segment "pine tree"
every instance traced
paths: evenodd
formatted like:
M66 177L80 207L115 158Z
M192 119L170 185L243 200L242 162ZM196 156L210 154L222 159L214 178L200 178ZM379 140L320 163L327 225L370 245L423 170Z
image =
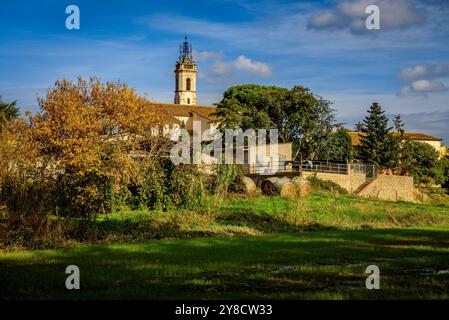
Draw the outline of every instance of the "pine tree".
M0 124L4 123L11 120L16 119L19 117L20 113L15 101L11 103L7 103L2 100L1 95L0 97Z
M374 163L380 166L384 166L391 168L395 165L394 161L395 157L394 153L396 144L393 137L390 132L392 128L388 126L388 118L380 105L377 102L373 103L368 111L368 116L363 121L363 132L361 139L360 155L363 161L367 163Z
M355 126L355 131L358 132L363 132L364 124L362 122L358 122Z
M393 123L396 131L401 139L401 141L404 134L405 130L404 129L404 124L401 118L400 114L396 114L398 115L395 115Z

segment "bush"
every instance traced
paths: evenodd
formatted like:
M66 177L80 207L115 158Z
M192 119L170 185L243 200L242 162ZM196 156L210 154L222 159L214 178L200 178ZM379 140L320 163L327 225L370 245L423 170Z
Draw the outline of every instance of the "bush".
M57 183L57 188L55 196L57 205L62 216L74 216L82 218L93 218L96 214L107 212L106 199L107 181L107 177L93 172L84 175L77 173L68 173L60 176Z
M429 176L422 176L424 177L419 177L416 179L416 183L425 187L431 187L435 185L436 183L435 179Z
M307 179L312 185L314 189L316 189L327 192L336 192L342 194L346 194L349 192L336 183L332 181L319 179L315 174L314 176L307 177Z
M138 209L147 208L151 210L161 210L167 208L168 197L167 164L161 161L151 162L145 165L141 170L143 171L141 174L143 179L139 185L134 184L128 188L130 192L130 198L128 201L128 206L132 209Z
M228 193L241 193L245 191L245 186L243 180L244 175L242 169L238 166L234 164L218 164L215 169L215 175L211 184L211 189L212 193L219 197L223 198L227 197Z
M193 208L201 205L206 195L206 191L204 177L200 173L196 165L181 164L174 167L171 171L168 177L169 189L169 196L171 201L171 205L177 208Z

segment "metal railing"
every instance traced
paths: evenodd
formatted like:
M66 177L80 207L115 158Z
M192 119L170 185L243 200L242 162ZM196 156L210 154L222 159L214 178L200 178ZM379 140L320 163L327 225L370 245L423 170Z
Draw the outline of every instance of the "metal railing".
M301 164L300 169L299 171L312 172L330 173L339 174L348 174L349 167L348 164L335 163L331 162L308 161L306 162Z
M316 161L297 162L293 161L284 161L286 162L270 163L271 162L245 165L243 170L247 173L253 174L268 175L278 173L289 173L310 172L325 173L342 174L357 173L364 174L368 177L373 177L377 176L377 167L373 164L368 164L354 163L350 164L330 162Z

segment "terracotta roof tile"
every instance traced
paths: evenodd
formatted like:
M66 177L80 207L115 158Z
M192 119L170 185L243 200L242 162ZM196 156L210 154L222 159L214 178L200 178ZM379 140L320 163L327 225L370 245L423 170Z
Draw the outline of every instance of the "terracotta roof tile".
M423 141L443 141L443 139L425 134L421 133L413 132L405 132L404 135L404 139L406 140ZM351 138L353 146L357 146L361 144L361 139L360 141L361 135L362 137L364 133L360 132L349 131L348 134ZM400 134L398 133L393 133L393 135L397 136Z
M156 108L173 116L189 117L193 112L201 116L210 120L215 120L216 118L210 115L216 111L216 107L208 106L187 105L175 104L151 103L148 107Z

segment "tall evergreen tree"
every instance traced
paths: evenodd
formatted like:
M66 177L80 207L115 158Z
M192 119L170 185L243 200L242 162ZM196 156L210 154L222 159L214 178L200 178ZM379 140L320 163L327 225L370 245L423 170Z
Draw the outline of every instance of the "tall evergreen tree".
M363 161L370 163L375 163L380 166L384 166L391 168L395 166L395 162L397 150L395 150L397 147L396 140L390 132L392 128L388 126L388 118L380 105L376 102L374 102L368 111L368 116L363 121L363 133L361 137L360 155Z
M401 141L404 134L405 130L404 129L404 124L401 118L400 114L396 114L398 115L395 115L393 123L396 131L401 139Z
M16 101L9 103L3 102L3 101L0 95L0 124L4 123L11 120L16 119L18 118L20 114L19 109L16 104Z
M354 127L356 132L363 132L364 124L361 122L357 122L359 123L356 123L355 127Z

